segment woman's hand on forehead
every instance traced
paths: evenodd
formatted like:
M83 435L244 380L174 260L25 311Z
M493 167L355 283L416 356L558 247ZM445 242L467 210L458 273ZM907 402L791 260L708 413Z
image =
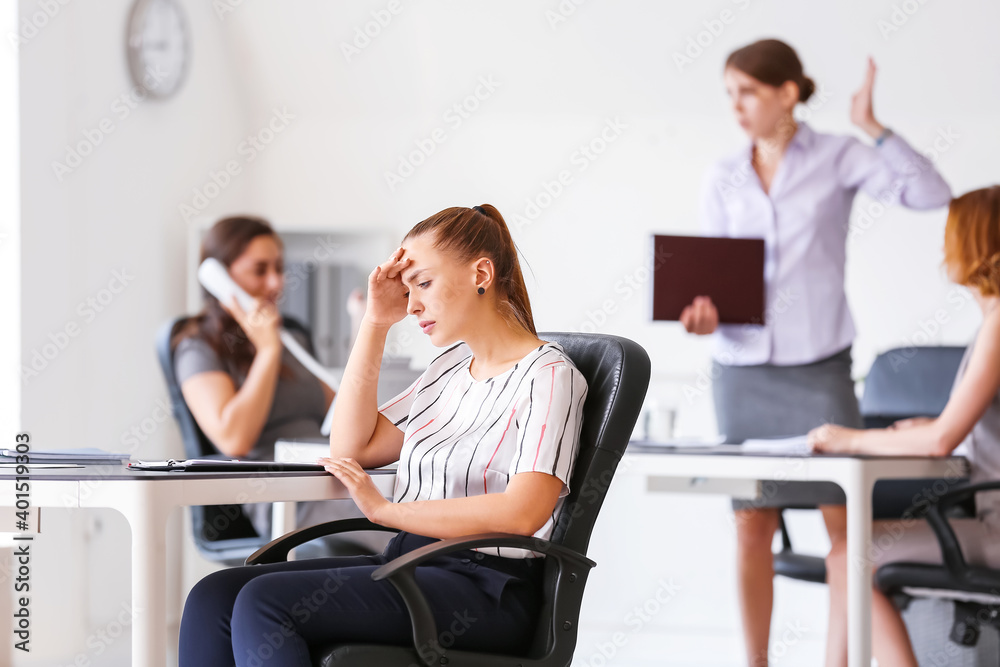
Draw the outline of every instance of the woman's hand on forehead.
M387 279L393 279L400 275L403 269L410 263L410 259L404 257L405 250L401 247L396 250L382 266L382 270L383 276Z

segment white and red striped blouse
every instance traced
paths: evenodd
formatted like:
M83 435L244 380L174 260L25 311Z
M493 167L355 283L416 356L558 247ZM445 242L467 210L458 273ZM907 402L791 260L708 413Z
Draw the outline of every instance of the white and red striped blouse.
M563 489L551 518L534 536L548 540L564 501L579 445L583 406L587 392L586 380L558 343L546 342L528 354L512 368L492 378L476 381L469 370L473 355L468 345L461 341L438 356L409 388L380 407L379 411L405 433L394 490L394 502L464 497L504 491L512 474L535 471L554 475L563 482ZM537 554L526 550L502 548L487 550L508 557L530 557Z

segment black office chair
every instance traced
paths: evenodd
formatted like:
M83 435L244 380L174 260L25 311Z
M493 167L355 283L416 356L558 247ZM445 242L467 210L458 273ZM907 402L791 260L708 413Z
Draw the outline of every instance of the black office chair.
M967 486L942 494L936 502L913 508L914 515L926 518L938 541L944 562L939 565L905 562L888 563L879 568L876 574L876 585L904 610L913 598L927 598L948 600L954 602L954 614L949 639L962 646L971 647L977 644L983 626L990 626L1000 632L1000 571L968 564L947 518L949 511L973 499L977 491L1000 490L1000 480Z
M884 428L901 419L917 417L935 417L941 413L946 405L965 348L948 346L893 348L877 356L867 376L863 395L859 405L865 428ZM826 583L825 558L800 554L795 552L782 514L779 519L782 547L774 556L774 574L789 578L816 583ZM912 504L914 495L931 486L936 480L884 480L876 483L873 497L874 519L901 518ZM955 485L961 480L948 480L948 484Z
M231 566L242 564L247 557L269 541L270 536L259 536L240 505L214 505L210 506L191 506L191 512L194 540L199 551L205 558ZM201 429L187 406L176 378L170 341L189 318L181 316L164 323L156 335L156 349L161 368L168 387L173 414L180 428L186 458L213 458L222 456ZM307 340L311 341L310 333L303 325L291 318L283 317L283 326L290 331L298 331L304 334Z
M579 452L570 484L571 493L567 498L550 541L508 534L484 534L443 540L403 555L373 572L374 580L388 579L402 595L413 624L414 647L371 645L347 645L316 647L313 653L315 663L324 667L407 667L411 665L462 667L567 667L571 662L577 639L578 619L586 580L594 562L585 556L596 518L618 463L625 450L640 409L650 379L650 361L644 349L633 341L615 336L577 333L540 333L539 338L560 344L587 380L588 386ZM533 645L527 656L513 656L447 649L440 645L433 616L413 577L415 567L440 554L472 548L500 546L527 548L546 553L544 583L545 602L540 612ZM290 549L318 536L357 529L390 530L360 518L322 524L285 535L251 556L246 564L266 564L285 560Z

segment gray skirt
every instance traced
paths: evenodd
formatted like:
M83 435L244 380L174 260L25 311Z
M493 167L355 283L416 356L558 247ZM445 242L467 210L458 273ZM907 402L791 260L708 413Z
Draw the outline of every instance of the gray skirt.
M829 423L856 428L863 427L851 374L851 347L829 357L809 364L786 366L769 365L733 366L713 362L713 395L719 433L725 434L727 443L737 443L754 438L778 438L804 435L814 428ZM814 507L820 504L842 504L846 501L842 489L834 483L810 483L784 481L779 484L769 485L764 497L753 499L733 499L733 509L747 509L767 507Z

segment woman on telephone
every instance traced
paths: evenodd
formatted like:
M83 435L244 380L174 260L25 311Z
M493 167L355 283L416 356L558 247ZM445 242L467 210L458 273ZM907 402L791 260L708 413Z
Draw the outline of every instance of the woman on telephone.
M201 262L213 257L224 265L233 281L254 299L254 307L246 312L235 299L223 304L204 289L204 311L189 319L172 340L175 373L186 403L203 432L224 456L253 460L274 460L274 443L280 438L321 437L320 427L334 396L334 391L314 377L291 353L284 349L279 338L281 318L277 307L284 287L282 241L266 221L244 216L221 219L208 231L202 243ZM297 520L300 526L361 514L348 501L325 501L299 504ZM260 536L271 534L270 503L247 504L243 508ZM339 547L354 553L367 548L340 541ZM300 331L292 333L307 349L311 344ZM326 556L327 552L314 545L305 551ZM329 540L326 547L333 547L337 542Z

